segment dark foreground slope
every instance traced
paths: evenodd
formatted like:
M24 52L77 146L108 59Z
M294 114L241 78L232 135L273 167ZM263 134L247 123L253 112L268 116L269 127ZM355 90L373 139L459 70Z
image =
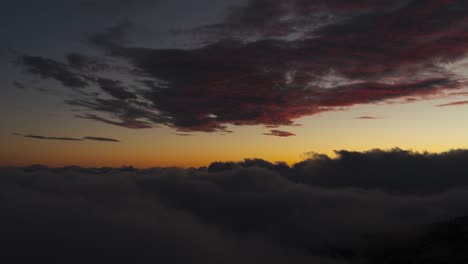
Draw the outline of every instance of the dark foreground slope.
M416 239L407 241L401 241L397 244L389 245L374 252L368 254L369 263L396 264L441 264L464 263L468 263L468 217L460 217L443 223L435 224L428 228L428 231Z

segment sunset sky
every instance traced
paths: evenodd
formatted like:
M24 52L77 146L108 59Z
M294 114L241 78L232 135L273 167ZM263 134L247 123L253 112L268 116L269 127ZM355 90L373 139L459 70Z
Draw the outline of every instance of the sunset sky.
M385 149L397 148L436 152L468 147L468 90L466 86L468 75L468 2L460 0L289 0L279 1L257 0L110 0L100 1L16 0L3 4L0 13L0 85L3 93L0 99L0 166L17 166L43 164L53 167L72 165L100 167L131 165L144 168L156 166L204 166L213 161L241 160L245 158L259 158L271 161L298 162L312 153L333 154L333 150L363 151L376 148Z

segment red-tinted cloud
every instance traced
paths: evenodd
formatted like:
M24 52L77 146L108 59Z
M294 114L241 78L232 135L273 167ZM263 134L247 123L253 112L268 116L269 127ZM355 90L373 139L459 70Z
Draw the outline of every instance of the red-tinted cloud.
M87 82L96 83L114 99L110 100L92 97L76 98L66 102L90 112L84 116L89 119L130 128L147 128L160 123L180 131L227 131L228 125L260 125L271 126L292 125L296 119L326 111L331 111L359 104L368 104L402 98L416 100L448 90L455 90L464 86L464 80L442 64L464 58L468 51L468 2L459 0L362 0L356 1L286 0L282 1L250 0L246 5L233 9L223 22L197 29L209 33L209 43L193 49L159 49L129 45L125 33L131 23L126 22L90 37L90 42L111 56L126 60L133 68L129 73L141 90L136 92L117 81L108 79L104 84L100 76L87 76ZM71 71L61 62L45 61L52 72L42 69L43 61L30 60L27 66L31 73L58 80L67 86L77 85L82 77L79 73L69 76ZM99 117L95 112L102 112L112 116L114 120ZM79 60L81 69L83 60Z

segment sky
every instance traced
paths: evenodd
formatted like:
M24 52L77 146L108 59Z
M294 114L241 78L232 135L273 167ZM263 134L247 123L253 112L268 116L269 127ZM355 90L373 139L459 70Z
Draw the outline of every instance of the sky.
M459 0L286 0L280 1L258 0L115 0L95 1L81 0L59 1L53 0L37 1L19 0L5 4L0 13L0 50L0 166L17 166L44 164L53 167L72 165L99 167L131 165L143 168L158 166L205 166L214 161L237 161L250 157L293 164L317 152L335 156L334 150L364 151L375 148L438 152L468 147L466 115L468 111L468 90L464 87L468 76L467 31L468 2Z
M70 0L17 0L4 3L0 11L0 176L0 241L3 258L42 260L47 263L135 262L188 263L314 263L318 264L413 263L466 263L468 231L468 86L468 1L454 0Z

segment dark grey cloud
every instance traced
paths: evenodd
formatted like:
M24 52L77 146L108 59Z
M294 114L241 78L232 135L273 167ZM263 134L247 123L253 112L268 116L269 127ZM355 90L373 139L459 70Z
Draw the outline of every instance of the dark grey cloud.
M111 138L103 137L97 137L89 136L81 138L67 137L56 137L44 136L40 135L28 134L24 135L19 133L13 133L13 135L28 138L44 140L48 140L69 141L82 141L89 140L93 141L110 142L120 142L119 140Z
M82 4L85 7L90 9L99 10L106 10L110 12L110 11L123 8L135 7L144 6L142 7L152 4L156 4L162 1L163 0L103 0L99 1L85 0L80 0Z
M89 42L95 45L99 46L103 46L111 50L117 48L116 43L128 43L127 30L132 26L132 22L129 20L124 20L111 27L107 28L102 32L92 34L89 38Z
M79 167L51 168L36 166L25 168L0 168L0 208L4 213L0 221L1 240L6 247L5 254L27 257L70 259L79 262L90 257L109 260L146 260L176 263L197 262L214 263L284 263L292 260L296 263L385 263L386 258L381 261L367 262L369 255L377 246L417 237L433 224L468 214L468 181L463 177L468 169L466 162L467 151L456 151L439 154L421 154L396 150L359 153L341 151L337 160L319 155L290 167L283 163L270 163L256 158L239 162L216 162L205 168L194 169L160 168L141 170L130 167L116 168L85 168Z
M295 136L295 134L287 131L277 130L270 130L270 133L264 133L264 135L274 136L281 137L288 137Z
M21 62L28 72L34 75L40 76L45 79L53 79L59 81L62 85L66 87L77 88L82 88L88 86L88 83L85 76L81 75L70 70L68 65L51 59L38 56L28 56L26 55L21 57Z
M15 81L12 83L15 88L20 89L26 89L26 87L23 83L16 81Z
M360 117L356 117L356 119L366 120L370 120L381 119L381 117L369 116L358 116Z
M50 79L55 80L62 84L64 87L73 88L86 88L94 85L101 85L101 82L110 91L105 91L109 93L112 91L122 96L121 92L115 91L117 88L112 89L110 82L118 82L105 78L99 78L98 73L103 71L108 72L117 71L119 70L117 65L113 66L109 65L103 57L90 56L78 53L70 53L65 55L64 61L38 56L20 55L19 64L29 73L35 76L38 76L44 79ZM18 81L13 82L17 86L22 83ZM85 95L82 90L79 96Z
M153 127L151 123L143 121L129 119L120 121L118 120L113 120L90 114L87 114L83 115L77 115L74 117L85 119L93 120L112 125L123 127L134 129L144 129L151 128Z
M113 97L117 99L123 100L132 99L137 99L137 97L135 93L130 92L123 87L122 82L114 80L103 78L101 78L97 80L97 82L101 89L109 94Z
M457 106L464 105L468 104L468 101L458 101L454 102L450 102L450 103L435 105L438 107L454 106Z
M53 137L43 136L31 134L26 134L28 135L23 135L23 137L28 138L38 139L45 140L51 140L68 141L81 141L83 140L79 138L65 137Z
M78 53L70 53L66 55L66 60L68 64L71 68L79 70L98 71L108 70L111 66L107 64L101 59L97 57L93 57Z
M172 133L179 136L189 137L190 136L195 136L193 134L185 133Z
M111 138L99 137L91 137L87 136L89 137L85 137L82 139L94 141L111 142L120 142L119 140Z
M219 23L196 29L197 33L220 34L221 36L238 37L260 36L263 37L279 37L290 36L296 34L310 34L319 28L332 24L339 23L366 13L387 12L398 7L402 7L409 0L360 0L356 1L336 0L327 1L319 0L283 0L279 1L271 0L248 0L242 5L235 6L230 9L225 20Z
M304 161L294 165L291 175L295 180L305 184L330 188L349 188L376 189L388 192L415 194L428 194L442 192L446 190L463 186L467 186L468 182L463 175L468 173L467 169L463 164L468 156L468 150L453 150L442 154L424 153L418 153L397 149L388 152L376 149L368 152L337 151L337 160L324 156L317 156L313 159ZM352 176L348 177L346 172L351 172Z

